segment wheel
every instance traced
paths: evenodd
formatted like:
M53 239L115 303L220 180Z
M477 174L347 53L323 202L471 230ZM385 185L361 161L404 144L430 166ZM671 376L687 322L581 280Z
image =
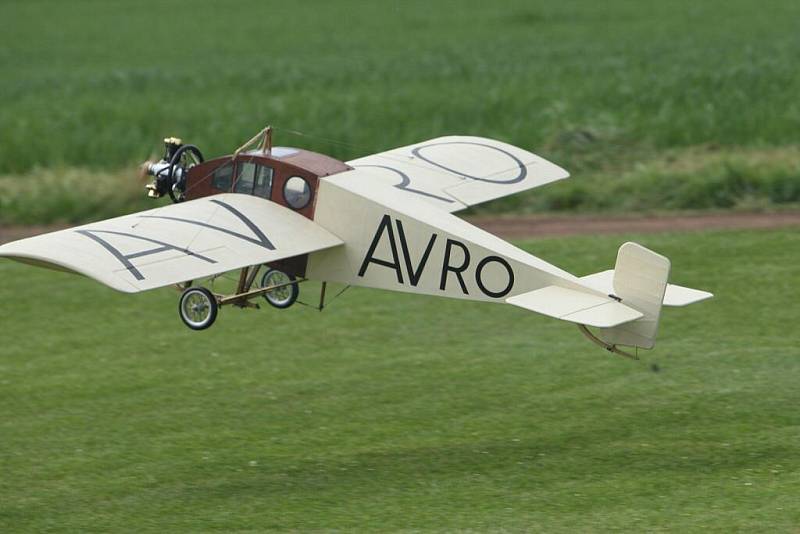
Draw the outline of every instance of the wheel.
M186 189L186 182L188 173L190 169L204 161L202 154L196 146L192 145L184 145L176 150L169 163L167 182L170 185L167 191L173 202L177 203L185 200L184 194Z
M296 281L295 276L283 272L275 269L270 269L262 276L260 286L262 288L278 285L286 284L265 293L264 296L268 303L277 308L282 309L288 308L297 300L299 293L299 288L297 283L291 283Z
M191 287L184 290L179 301L179 313L182 320L188 327L194 330L202 330L209 327L215 322L218 311L218 304L216 298L208 289L201 287Z

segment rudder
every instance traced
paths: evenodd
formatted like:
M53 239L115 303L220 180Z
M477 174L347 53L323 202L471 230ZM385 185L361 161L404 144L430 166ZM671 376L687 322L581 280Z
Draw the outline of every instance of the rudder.
M642 313L643 317L615 327L599 329L597 337L610 345L632 346L648 349L654 348L662 305L668 282L671 265L669 259L633 242L627 242L619 248L613 276L613 286L614 292L611 296L618 299L626 305Z

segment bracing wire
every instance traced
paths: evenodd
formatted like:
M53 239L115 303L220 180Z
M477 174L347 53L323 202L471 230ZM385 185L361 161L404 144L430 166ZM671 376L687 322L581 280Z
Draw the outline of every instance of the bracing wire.
M382 151L381 157L393 161L418 168L429 173L440 174L451 178L455 177L461 180L468 180L471 178L455 172L447 171L421 162L417 162L413 156L405 156ZM374 149L356 145L351 143L294 129L281 126L270 126L273 130L287 133L301 137L318 140L356 150L363 151L370 156ZM266 135L266 128L234 152L236 158L232 155L229 160L202 176L186 189L186 194L210 178L214 173L228 165L233 165L234 161L243 158L239 154L243 149L252 144L262 135ZM481 178L488 181L493 177L512 171L516 168L512 166L491 173ZM253 161L256 155L247 155L245 161ZM532 162L524 162L528 165Z

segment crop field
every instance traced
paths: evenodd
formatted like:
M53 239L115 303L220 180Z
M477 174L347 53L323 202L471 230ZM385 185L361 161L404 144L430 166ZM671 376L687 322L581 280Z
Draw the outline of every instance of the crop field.
M643 3L626 0L554 2L519 0L496 3L474 0L456 2L262 1L217 2L58 0L0 2L0 171L0 224L86 220L139 209L143 202L134 166L157 152L164 135L178 135L200 146L208 156L229 153L269 122L277 127L278 144L302 146L346 159L446 134L463 133L497 138L537 152L572 171L576 179L489 205L482 210L527 212L549 210L767 209L800 201L800 174L798 141L800 73L795 64L800 51L800 2L785 0L756 4L749 0L680 0Z
M546 238L520 244L527 250L581 275L612 265L617 245L630 238L672 257L674 282L715 291L715 300L665 312L657 346L638 363L607 354L584 340L574 327L514 308L351 288L322 313L298 305L286 311L224 309L214 328L192 333L178 321L174 291L162 290L129 297L77 277L0 261L2 339L0 359L0 531L241 531L333 529L367 531L407 530L676 531L794 531L800 522L800 495L799 332L796 326L797 253L800 237L796 230ZM313 300L313 291L303 288L300 299Z

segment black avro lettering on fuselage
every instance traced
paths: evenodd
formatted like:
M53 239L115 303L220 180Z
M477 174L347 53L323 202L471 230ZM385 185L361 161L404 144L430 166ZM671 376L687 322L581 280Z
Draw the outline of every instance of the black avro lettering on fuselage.
M394 269L396 274L398 283L403 284L402 271L399 262L396 243L395 242L390 215L384 215L373 238L367 253L358 272L358 276L363 277L370 263L374 263L386 267ZM392 256L392 261L388 261L380 259L374 257L375 251L385 231L387 233Z
M411 285L416 287L423 272L429 256L437 237L437 233L432 235L422 256L415 270L412 266L411 257L401 220L396 220L396 223L407 270Z
M440 290L446 290L448 272L454 273L464 294L469 294L463 278L462 273L468 268L470 261L470 255L469 251L465 245L459 241L447 239L441 271L440 284ZM450 264L451 258L451 251L454 246L458 247L462 250L464 258L460 266L454 266Z
M495 298L501 298L509 293L513 287L514 283L514 273L512 268L506 260L498 256L487 256L478 263L475 276L476 282L481 291L488 296ZM493 262L498 263L506 269L508 278L507 284L505 288L499 291L492 291L486 288L483 281L483 270L488 264Z
M388 214L382 217L359 269L358 276L363 278L371 264L392 269L395 273L398 284L404 285L403 266L404 263L409 282L413 287L417 286L423 274L439 234L431 234L426 247L415 268L402 222L398 219L394 220L404 261L402 265L399 256L392 219ZM484 258L479 261L475 270L475 281L482 294L492 298L502 298L512 290L515 279L513 269L505 259L492 255ZM470 295L464 276L471 263L471 254L467 245L455 239L446 238L439 277L439 289L446 292L448 282L455 278L463 294ZM498 291L488 288L484 279L484 270L490 263L498 263L508 272L506 286ZM375 257L376 250L385 236L387 240L392 260ZM454 253L454 249L460 249L460 253Z

